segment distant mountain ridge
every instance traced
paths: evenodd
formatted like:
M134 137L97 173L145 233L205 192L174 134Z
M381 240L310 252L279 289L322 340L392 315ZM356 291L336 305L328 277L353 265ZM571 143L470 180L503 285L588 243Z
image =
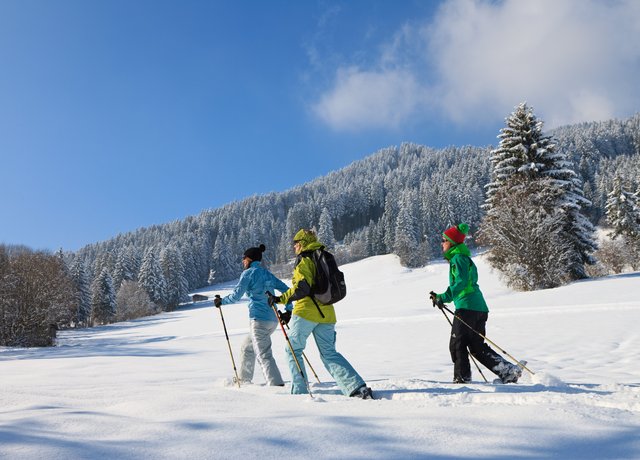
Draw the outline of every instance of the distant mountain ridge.
M377 254L397 253L408 266L419 266L438 255L439 232L450 224L465 221L476 229L483 215L481 207L485 198L484 187L490 180L489 153L493 147L455 146L439 149L409 143L395 147L388 147L329 174L283 192L254 196L177 221L120 234L107 241L91 244L70 255L72 259L81 258L93 277L105 267L114 273L118 265L139 263L146 251L159 251L170 246L177 250L184 266L184 277L190 291L205 286L213 269L217 282L238 277L241 270L239 257L246 248L263 242L266 246L265 261L269 264L283 264L291 260L291 237L300 227L316 227L321 240L333 250L341 264ZM587 212L595 224L602 218L607 194L616 175L623 177L631 186L637 187L640 174L640 113L627 119L575 124L550 131L559 149L569 152L583 181L585 194L594 204Z

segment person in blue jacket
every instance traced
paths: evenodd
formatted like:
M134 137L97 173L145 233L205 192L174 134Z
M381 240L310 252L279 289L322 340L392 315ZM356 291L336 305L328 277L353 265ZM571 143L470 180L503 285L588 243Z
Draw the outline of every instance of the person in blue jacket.
M221 305L237 303L246 294L249 299L249 314L250 322L249 333L241 348L242 357L239 377L242 383L250 383L253 378L256 358L260 365L267 384L271 386L285 386L272 352L271 334L276 330L279 320L268 302L266 291L272 292L276 289L281 292L287 291L289 287L261 265L262 255L266 248L262 243L259 247L251 247L245 251L242 261L244 270L237 285L232 293L222 298L218 297L213 301L218 309ZM282 316L286 317L291 315L292 305L288 303Z

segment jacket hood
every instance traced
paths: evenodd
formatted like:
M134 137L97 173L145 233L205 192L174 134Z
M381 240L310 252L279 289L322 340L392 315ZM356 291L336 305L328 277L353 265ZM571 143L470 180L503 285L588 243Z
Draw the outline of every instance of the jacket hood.
M293 239L295 241L299 241L301 244L301 252L308 251L313 251L324 246L318 241L316 236L314 232L304 229L300 229L295 235Z
M447 251L444 254L444 258L448 260L451 260L454 256L458 254L463 255L470 257L471 255L470 251L467 246L463 243L461 243L452 247Z

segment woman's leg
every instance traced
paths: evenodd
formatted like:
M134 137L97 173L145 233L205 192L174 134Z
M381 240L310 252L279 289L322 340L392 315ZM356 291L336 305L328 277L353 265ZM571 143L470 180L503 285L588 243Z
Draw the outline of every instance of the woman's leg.
M341 390L346 396L350 396L357 389L365 385L365 382L352 366L340 353L336 351L335 345L336 339L335 324L327 323L319 323L313 331L314 338L318 347L324 366L336 381Z
M251 324L253 344L253 349L256 354L257 360L260 365L267 384L273 386L282 386L284 383L272 353L272 348L271 335L275 330L278 324L276 321L262 321L252 320Z

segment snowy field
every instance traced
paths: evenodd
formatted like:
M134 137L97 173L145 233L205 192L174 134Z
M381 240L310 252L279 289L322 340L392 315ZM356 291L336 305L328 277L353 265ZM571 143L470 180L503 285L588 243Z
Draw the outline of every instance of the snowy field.
M472 385L451 385L452 367L448 353L448 323L427 301L427 292L446 289L448 267L443 261L415 271L401 268L394 256L380 256L344 266L349 292L347 298L335 307L339 317L337 347L369 383L379 400L365 401L343 397L324 369L311 340L306 352L322 384L312 378L314 397L288 395L288 388L267 388L258 368L253 384L238 388L230 383L233 371L218 311L207 301L171 313L98 328L60 333L59 346L47 349L0 349L0 459L245 459L249 458L430 459L472 458L477 459L543 458L574 459L639 459L640 451L640 273L579 282L563 288L520 294L507 289L481 258L477 258L481 286L491 309L487 336L518 359L526 359L535 375L525 374L518 385L487 385L475 368ZM248 323L246 308L243 304L226 306L223 310L237 364ZM275 356L286 379L285 342L279 330L274 335ZM225 285L203 293L228 293L231 285ZM483 371L491 383L494 375Z

